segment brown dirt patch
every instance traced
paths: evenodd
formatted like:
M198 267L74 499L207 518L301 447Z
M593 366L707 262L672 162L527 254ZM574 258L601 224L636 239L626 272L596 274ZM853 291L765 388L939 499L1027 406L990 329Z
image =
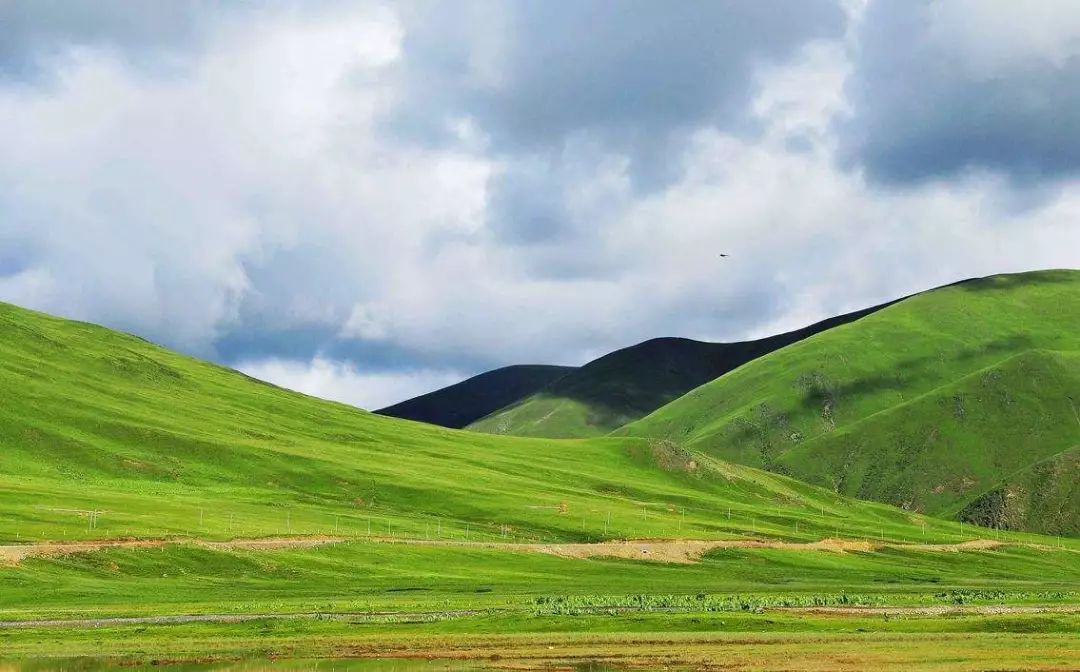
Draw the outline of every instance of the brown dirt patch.
M0 545L0 563L12 565L16 565L26 558L37 557L55 557L115 548L126 549L136 549L159 548L168 544L185 544L214 549L272 550L287 548L301 548L341 542L346 539L333 537L313 536L311 537L282 537L247 539L239 539L216 542L196 540L158 540L124 539L76 542L49 542L29 544Z
M826 538L818 541L808 543L755 540L632 540L591 543L551 543L525 544L505 543L405 540L397 543L482 547L506 550L535 552L578 559L605 557L683 564L698 562L705 553L717 549L769 549L794 551L870 552L884 548L892 548L938 552L958 552L970 550L986 550L1003 546L1002 542L981 539L954 544L907 544Z

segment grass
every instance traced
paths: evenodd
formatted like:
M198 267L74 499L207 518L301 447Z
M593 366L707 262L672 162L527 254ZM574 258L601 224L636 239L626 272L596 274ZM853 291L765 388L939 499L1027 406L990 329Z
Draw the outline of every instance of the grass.
M712 551L698 564L674 565L611 559L583 560L499 549L355 542L315 548L267 551L219 550L172 545L160 550L113 549L49 559L31 559L16 567L0 567L0 619L95 617L188 613L271 613L380 611L510 608L532 611L536 598L553 596L744 595L801 598L808 596L876 595L886 602L938 603L937 594L999 597L1010 603L1074 600L1080 572L1080 553L1039 551L1023 547L954 553L896 549L871 553L729 549Z
M303 665L305 669L367 669L356 657L413 658L413 665L398 660L391 670L430 669L430 660L465 660L465 670L487 665L525 669L564 669L579 665L604 666L584 669L616 669L623 666L701 669L702 665L757 670L970 669L1068 669L1075 664L1080 620L1068 615L886 619L879 617L793 615L769 612L762 614L643 614L632 618L601 616L562 618L472 617L425 623L355 623L347 621L260 621L240 623L95 628L63 637L48 629L13 631L5 640L5 650L19 655L114 656L126 666L192 658L207 661L255 657L264 662L273 658L330 659Z
M1080 446L1080 324L1080 271L1047 271L987 278L919 294L858 321L819 334L754 361L690 393L617 432L622 435L670 439L681 446L745 464L788 474L848 495L890 503L911 510L966 519L994 527L1066 534L1080 533L1080 504L1076 460L1063 457Z
M661 440L621 437L559 441L483 435L399 420L296 394L109 330L0 304L0 543L142 538L175 540L158 548L109 548L0 566L0 620L211 614L274 616L246 622L0 628L0 652L10 658L104 655L141 661L281 655L302 657L400 655L410 650L437 657L516 656L525 665L541 664L550 645L573 663L612 651L616 662L670 660L673 642L686 636L687 664L749 655L747 648L716 633L775 632L789 649L810 633L841 645L852 628L914 638L914 654L931 650L924 636L950 634L958 655L981 656L1002 642L992 638L974 647L989 632L1043 633L1050 661L1076 627L1072 615L1054 613L956 621L927 619L906 629L874 618L846 620L775 612L773 605L864 599L887 604L943 604L942 594L1010 603L1076 603L1080 541L1015 532L1000 533L853 499L780 475L729 463ZM628 538L767 539L815 541L825 536L904 543L950 543L989 535L1007 543L996 549L946 552L904 547L845 553L760 548L712 550L695 564L564 558L522 550L522 541L592 541ZM346 542L315 547L269 550L211 548L182 541L274 536L333 535ZM619 613L544 613L544 598L575 606L606 602ZM1032 639L1010 639L1001 660L1032 651ZM668 604L676 611L624 610L635 602ZM753 610L716 611L708 607L745 603ZM497 541L507 546L477 546L476 541ZM299 615L330 614L329 621Z
M958 525L852 500L776 475L701 458L659 441L621 438L557 441L489 436L387 418L287 391L97 326L66 321L4 305L0 307L0 388L6 397L0 415L0 542L126 538L224 538L298 534L336 534L349 537L467 538L474 540L596 540L608 538L686 538L766 537L811 540L833 535L890 540L958 541L966 537Z

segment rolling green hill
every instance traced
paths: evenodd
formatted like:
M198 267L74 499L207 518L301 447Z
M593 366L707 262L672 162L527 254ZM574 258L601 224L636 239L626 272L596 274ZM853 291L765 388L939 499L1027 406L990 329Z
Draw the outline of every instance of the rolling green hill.
M937 515L955 516L1008 528L1074 534L1080 530L1074 451L1080 439L1080 272L1061 270L997 276L966 282L917 295L856 322L824 332L749 363L701 387L617 432L622 435L669 439L683 447L795 477L850 495Z
M327 533L412 537L467 534L474 539L581 539L761 534L806 539L820 538L828 530L910 537L917 524L898 510L850 501L785 478L733 465L711 466L662 442L628 438L558 441L489 436L380 416L284 390L229 370L173 353L133 336L0 304L0 540L194 536L202 538Z
M681 338L656 338L603 356L558 379L532 394L467 426L472 430L489 433L555 438L600 436L642 417L695 388L749 361L818 333L861 318L883 307L878 306L825 320L795 331L753 341L729 343L710 343Z
M450 428L461 428L489 414L516 402L571 372L575 367L540 365L513 365L482 373L455 384L378 410L377 414L424 422Z

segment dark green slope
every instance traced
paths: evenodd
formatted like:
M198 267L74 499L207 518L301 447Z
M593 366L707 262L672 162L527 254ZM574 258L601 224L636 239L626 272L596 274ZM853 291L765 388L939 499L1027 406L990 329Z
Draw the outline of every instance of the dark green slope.
M573 371L574 367L539 365L513 365L486 372L449 386L378 410L378 414L429 423L451 428L461 428L489 414L514 403Z
M710 343L681 338L656 338L603 356L562 377L533 394L470 425L469 429L489 433L556 438L568 438L604 435L619 427L642 417L691 390L749 361L823 331L857 320L884 307L878 306L828 319L798 330L754 341L727 343Z
M1044 271L975 280L917 295L854 323L812 337L754 361L699 388L616 433L667 439L723 458L784 473L851 495L938 515L958 516L1002 526L1057 533L1080 532L1073 463L1060 456L1080 444L1080 271Z

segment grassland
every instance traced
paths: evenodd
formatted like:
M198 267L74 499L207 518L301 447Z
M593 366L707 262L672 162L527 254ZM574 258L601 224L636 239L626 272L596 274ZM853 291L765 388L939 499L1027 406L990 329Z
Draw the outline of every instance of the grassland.
M64 636L50 629L16 631L4 644L21 655L66 649L68 656L110 656L129 669L141 663L157 669L165 662L185 660L226 661L229 669L272 669L275 657L285 669L387 669L399 672L418 669L451 669L623 669L846 670L1073 670L1078 656L1078 617L1049 614L1005 617L965 616L896 619L873 615L862 616L792 615L771 612L763 614L647 615L632 617L595 616L570 619L472 617L432 622L369 623L358 620L268 620L239 623L101 627ZM60 658L47 665L17 665L13 669L54 669L68 659ZM257 668L233 662L252 657L257 650ZM96 669L84 661L67 669ZM356 660L381 659L370 667Z
M715 538L756 536L808 540L829 536L951 542L963 539L958 525L851 500L788 478L702 458L657 441L624 438L556 441L487 436L378 416L267 385L232 371L173 353L129 335L5 306L0 307L0 388L4 393L0 424L0 541L197 537L206 539L328 533L351 537L465 538L476 540L594 540L614 538Z
M107 550L52 559L34 559L0 570L0 649L9 660L95 656L129 663L189 659L207 661L270 656L313 658L410 656L461 659L531 668L599 660L615 663L702 665L738 661L749 669L787 669L778 656L800 650L821 669L844 662L849 670L892 653L896 669L954 669L942 661L978 669L991 651L1021 670L1076 659L1080 619L1080 552L1016 547L948 553L896 549L877 553L753 550L715 550L696 564L678 565L603 559L577 560L505 550L360 541L316 548L263 551L206 549L175 545L158 550ZM101 619L174 615L213 615L209 621L55 624L27 623L32 619Z
M1080 444L1080 304L1080 271L1045 271L972 281L917 295L860 320L817 335L749 363L625 427L617 434L668 439L685 448L787 474L847 495L891 503L905 509L977 521L995 527L1071 535L1080 531L1080 493L1077 488L1075 450Z
M71 656L106 656L109 661L226 660L249 656L428 656L475 659L499 655L522 666L567 665L600 658L615 662L700 664L770 650L778 657L802 645L820 649L826 662L840 653L894 649L931 661L942 645L956 660L1021 659L1043 644L1036 661L1059 664L1075 640L1080 540L983 529L853 499L788 477L726 462L661 440L621 437L560 441L482 435L384 417L290 392L113 331L0 304L0 543L19 546L131 540L147 545L24 557L0 568L0 656L21 669ZM565 557L536 552L525 543L588 542L625 539L689 539L812 542L828 537L866 543L865 550L833 551L789 547L719 548L689 563ZM791 611L799 605L950 606L958 601L1036 607L1036 611L861 615ZM334 541L317 547L254 549L206 542L279 536ZM974 539L1002 544L974 547L932 547ZM130 623L108 620L123 617L165 619Z

